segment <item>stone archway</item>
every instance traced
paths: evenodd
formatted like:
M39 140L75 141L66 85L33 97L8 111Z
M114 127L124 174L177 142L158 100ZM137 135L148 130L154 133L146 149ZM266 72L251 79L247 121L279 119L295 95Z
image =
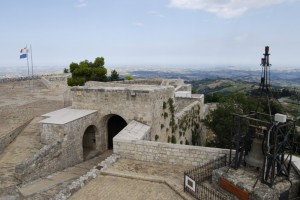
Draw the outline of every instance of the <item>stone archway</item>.
M123 128L127 126L127 122L121 117L117 115L114 115L110 117L107 123L107 127L108 143L108 149L113 149L113 137L119 133Z
M86 160L91 158L95 156L97 152L96 147L96 136L97 128L93 125L91 125L87 127L85 131L82 139L83 155L83 160Z

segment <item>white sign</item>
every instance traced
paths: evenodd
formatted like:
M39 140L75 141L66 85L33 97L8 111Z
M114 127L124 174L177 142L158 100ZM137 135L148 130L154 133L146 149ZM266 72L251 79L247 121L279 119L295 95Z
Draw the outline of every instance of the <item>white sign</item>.
M194 191L195 193L195 189L196 185L194 180L187 176L185 176L185 186Z

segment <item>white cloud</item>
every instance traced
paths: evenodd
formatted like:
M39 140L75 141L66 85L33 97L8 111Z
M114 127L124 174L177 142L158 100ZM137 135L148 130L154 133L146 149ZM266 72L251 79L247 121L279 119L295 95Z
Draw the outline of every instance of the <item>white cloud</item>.
M86 7L87 5L86 0L78 0L76 5L74 6L78 8Z
M243 14L247 11L251 9L259 8L287 2L292 2L295 0L170 0L170 6L172 7L184 9L202 10L215 14L220 17L225 18L230 18L242 15Z
M241 33L241 34L234 37L234 40L238 42L241 42L247 39L249 35L248 33Z
M144 27L146 25L144 23L140 22L133 22L132 25L139 27Z
M153 16L162 18L165 17L164 15L158 12L154 11L148 11L148 14Z

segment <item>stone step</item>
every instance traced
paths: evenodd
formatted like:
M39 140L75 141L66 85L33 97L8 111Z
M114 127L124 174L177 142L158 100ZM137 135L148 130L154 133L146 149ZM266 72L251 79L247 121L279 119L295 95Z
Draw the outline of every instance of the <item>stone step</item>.
M33 182L23 185L18 188L20 192L24 197L26 199L38 199L44 197L50 197L56 194L57 191L63 189L62 187L67 185L69 184L74 180L87 173L87 172L98 164L112 154L112 151L107 151L92 159L88 160L73 167L68 168L60 172L55 173L44 178L39 179Z

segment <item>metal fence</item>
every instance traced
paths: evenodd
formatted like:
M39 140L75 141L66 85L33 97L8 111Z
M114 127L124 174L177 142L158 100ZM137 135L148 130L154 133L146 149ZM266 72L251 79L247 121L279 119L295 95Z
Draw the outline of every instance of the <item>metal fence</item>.
M227 156L225 155L221 157L220 157L205 164L190 170L184 172L184 191L189 193L194 197L197 199L207 199L220 200L224 200L227 198L217 190L212 187L208 184L205 183L205 181L211 179L213 170L226 166L226 160Z

